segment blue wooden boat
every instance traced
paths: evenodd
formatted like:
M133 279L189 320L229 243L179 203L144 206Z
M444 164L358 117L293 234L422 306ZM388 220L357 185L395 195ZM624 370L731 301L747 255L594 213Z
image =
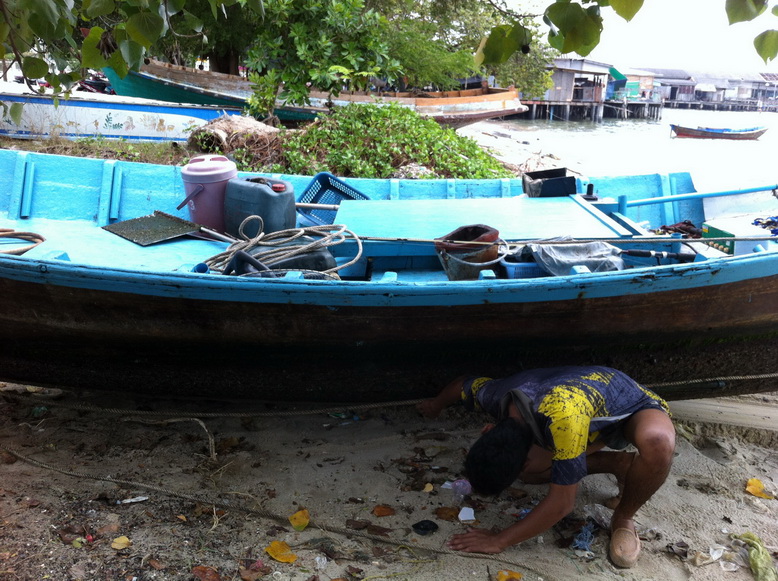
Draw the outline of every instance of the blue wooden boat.
M767 131L768 127L758 127L734 129L732 128L720 128L700 127L694 128L671 124L671 128L677 137L690 138L718 139L739 140L756 140Z
M645 226L658 227L688 219L700 226L705 220L703 201L714 194L696 192L689 173L590 178L597 200L583 195L523 197L521 180L342 180L368 200L342 196L336 209L298 205L298 223L313 224L310 235L348 228L328 249L338 273L308 272L308 266L266 271L244 262L243 276L221 274L215 261L232 243L196 234L143 247L105 228L161 212L187 220L187 207L177 210L187 194L181 168L0 150L0 228L8 230L0 238L0 330L6 339L0 354L0 379L37 385L130 391L165 396L201 396L302 401L373 401L423 397L436 393L449 377L462 373L500 375L521 368L560 364L600 363L619 367L671 399L774 390L774 380L764 378L722 383L721 377L775 373L778 319L778 252L768 230L761 238L746 237L736 254L728 254L703 242L650 232ZM554 277L534 264L520 263L512 251L534 243L540 248L565 246L545 240L565 234L581 241L606 242L619 250L625 269L599 272L583 259ZM434 241L464 225L485 224L499 230L498 261L483 265L474 280L453 280ZM314 181L311 176L268 176L292 186L299 201ZM578 180L579 191L586 191L587 180ZM333 225L320 213L331 211ZM477 243L470 237L452 243Z
M35 93L18 83L0 82L0 103L5 107L5 113L0 119L0 135L26 139L41 139L55 136L69 139L88 138L124 139L134 141L186 141L192 130L226 114L240 114L242 109L222 106L209 106L185 104L91 92L73 92L69 97ZM10 109L15 103L23 106L18 123L9 114Z

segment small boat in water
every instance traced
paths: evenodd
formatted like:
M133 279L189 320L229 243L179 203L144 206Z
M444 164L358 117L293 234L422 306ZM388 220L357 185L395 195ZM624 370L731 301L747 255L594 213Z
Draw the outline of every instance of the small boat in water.
M21 83L0 82L0 102L6 106L5 113L0 120L0 135L17 138L38 139L57 136L69 139L96 137L146 141L186 141L192 130L226 114L240 114L240 109L165 102L159 100L125 97L103 93L83 91L74 92L67 96L33 92ZM22 105L19 118L15 120L9 111L13 105Z
M479 88L444 92L343 92L336 97L324 92L314 90L309 93L310 104L300 105L279 101L274 112L281 122L298 123L313 121L317 115L328 112L332 106L342 106L352 103L395 103L413 110L423 117L431 118L446 126L457 128L480 121L522 113L528 108L520 102L517 89ZM253 92L247 79L240 76L189 68L148 59L139 71L131 71L123 79L110 68L103 69L114 90L121 95L149 98L178 102L236 107L243 107Z
M677 137L712 139L747 140L756 140L767 131L767 127L757 127L740 129L699 127L694 128L671 124L671 128Z
M184 168L0 150L0 330L7 339L0 353L0 379L27 384L146 393L159 396L249 398L280 401L383 401L431 396L451 377L467 372L499 376L521 368L596 363L618 367L671 400L773 390L778 321L778 246L768 230L738 232L746 218L734 218L735 228L706 215L704 201L742 192L697 193L689 173L573 179L582 193L590 183L595 195L525 195L521 179L467 180L338 179L326 174L315 176L238 174L224 156L196 158ZM686 222L662 235L653 230L683 217L714 238L682 238ZM250 214L261 214L268 228L248 230ZM750 376L748 381L723 381L731 376Z

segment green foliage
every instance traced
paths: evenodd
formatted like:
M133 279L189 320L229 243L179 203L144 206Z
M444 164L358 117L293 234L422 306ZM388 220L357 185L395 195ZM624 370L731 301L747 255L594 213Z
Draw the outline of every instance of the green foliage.
M431 85L443 90L458 88L459 84L457 79L470 76L477 71L471 51L449 46L441 37L439 25L419 18L394 18L390 20L392 30L387 39L390 55L400 61L406 84L410 87L423 87Z
M257 106L262 105L267 95L283 87L282 100L294 104L307 104L310 85L337 96L343 88L343 80L331 67L338 66L354 72L352 77L368 71L392 79L399 73L398 63L389 57L384 32L387 23L378 13L364 9L363 0L278 0L265 3L265 18L256 31L254 43L249 51L246 65L257 74L252 79L258 93Z
M326 170L336 175L372 178L388 178L399 168L415 162L435 172L429 177L478 179L513 176L498 161L486 153L471 139L458 135L454 130L443 128L434 120L421 118L416 112L395 103L387 104L352 104L335 110L333 114L321 117L301 131L287 134L284 140L283 167L274 167L273 171L310 175Z

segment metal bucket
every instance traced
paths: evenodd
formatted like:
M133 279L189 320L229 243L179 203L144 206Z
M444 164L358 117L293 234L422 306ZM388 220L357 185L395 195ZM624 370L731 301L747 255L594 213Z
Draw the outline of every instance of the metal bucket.
M480 271L487 269L501 260L503 256L499 252L498 244L499 238L499 231L489 226L480 224L461 227L442 237L435 239L435 248L441 263L450 281L461 280L474 280L478 279Z

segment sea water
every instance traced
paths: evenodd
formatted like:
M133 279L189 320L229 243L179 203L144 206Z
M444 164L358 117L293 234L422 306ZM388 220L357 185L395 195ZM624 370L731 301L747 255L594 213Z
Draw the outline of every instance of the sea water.
M689 171L698 191L717 191L778 183L778 112L742 112L708 111L664 108L662 120L637 119L633 120L605 119L601 124L588 121L506 120L498 122L528 144L533 152L553 155L572 170L590 176L609 176L629 174L643 174ZM678 138L671 132L670 124L694 127L745 128L760 126L769 127L768 131L757 140L735 141L731 140Z

